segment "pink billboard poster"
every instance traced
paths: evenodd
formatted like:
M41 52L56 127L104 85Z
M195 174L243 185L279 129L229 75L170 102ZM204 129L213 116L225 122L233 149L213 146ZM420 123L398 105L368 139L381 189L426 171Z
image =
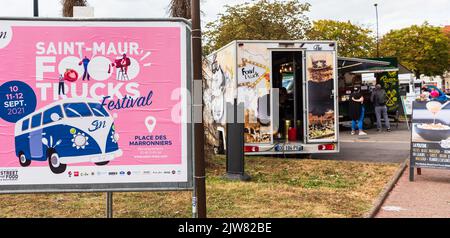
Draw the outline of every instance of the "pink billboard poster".
M186 111L185 99L177 92L186 87L186 29L182 23L125 22L107 22L0 21L0 55L1 59L0 80L0 149L0 170L7 174L18 174L17 179L7 179L0 174L0 183L4 184L130 182L163 182L186 181L186 126L180 119Z

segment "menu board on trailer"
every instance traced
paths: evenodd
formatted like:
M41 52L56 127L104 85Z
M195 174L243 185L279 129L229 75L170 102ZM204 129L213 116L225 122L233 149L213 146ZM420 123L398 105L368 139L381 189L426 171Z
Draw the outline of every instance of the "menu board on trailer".
M238 101L243 102L245 106L244 113L244 137L245 143L271 143L273 139L273 133L272 122L270 112L270 105L271 79L270 52L268 49L271 44L251 43L246 43L244 47L239 47L237 51L237 58L238 62L237 73L237 87Z
M182 189L192 188L192 161L189 140L191 131L188 122L188 95L185 91L191 82L189 62L190 34L188 24L181 20L159 21L143 20L134 21L118 20L69 20L65 19L43 20L19 19L0 19L0 55L3 59L0 77L0 142L0 191L72 191L85 189L91 191L148 190L161 188Z
M450 104L436 101L415 101L413 104L412 127L410 164L411 168L410 173L414 172L413 168L439 168L450 169ZM413 174L409 177L413 180Z
M334 95L336 83L336 70L335 66L336 62L334 51L307 51L306 54L307 99L308 118L307 135L307 142L333 142L337 140L336 109L336 100Z

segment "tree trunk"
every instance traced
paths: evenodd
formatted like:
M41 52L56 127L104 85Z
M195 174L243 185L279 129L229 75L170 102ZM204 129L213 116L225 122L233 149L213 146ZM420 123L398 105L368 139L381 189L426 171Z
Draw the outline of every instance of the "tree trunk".
M416 79L420 79L421 72L420 71L416 71L414 72Z
M171 17L179 17L187 19L191 19L191 0L171 0L169 7L169 12Z

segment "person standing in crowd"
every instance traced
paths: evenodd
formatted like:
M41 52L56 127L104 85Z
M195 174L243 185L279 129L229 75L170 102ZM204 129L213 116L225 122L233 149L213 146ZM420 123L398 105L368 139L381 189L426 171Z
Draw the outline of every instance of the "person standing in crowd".
M361 93L359 89L355 87L353 92L350 96L349 111L350 118L352 119L352 130L351 134L355 136L357 128L359 132L358 135L368 135L363 130L364 109L363 105L364 101L364 98Z
M446 102L448 99L447 95L445 93L435 86L431 85L426 85L428 86L424 86L423 89L428 92L429 92L429 96L430 100L437 101L441 102L442 103Z
M431 99L437 99L439 96L439 92L434 88L432 88L430 93Z
M386 94L385 90L382 88L380 84L377 84L374 90L371 95L371 101L374 105L377 123L377 128L380 133L382 130L381 116L383 116L385 122L385 126L388 132L392 131L391 130L388 116L387 111L386 100L387 102Z

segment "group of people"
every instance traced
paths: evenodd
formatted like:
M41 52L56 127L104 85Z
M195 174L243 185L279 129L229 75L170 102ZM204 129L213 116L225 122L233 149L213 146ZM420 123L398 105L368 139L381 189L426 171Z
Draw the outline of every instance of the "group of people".
M367 135L363 128L365 113L365 108L364 103L365 99L360 90L360 89L355 87L352 94L350 96L349 114L352 121L352 130L350 134L355 135L357 130L359 135ZM381 86L380 84L377 84L375 88L372 92L370 99L374 106L377 123L377 128L380 133L382 130L381 116L384 118L386 130L389 132L391 131L390 125L388 117L388 110L386 105L387 99L385 90Z
M422 87L422 92L424 92L420 95L421 99L421 100L426 101L430 100L431 101L438 101L442 103L443 103L449 100L449 97L441 90L437 87L432 85L426 85Z
M65 95L65 81L73 82L77 80L78 78L78 74L75 70L67 68L66 69L64 74L59 74L59 77L58 82L59 80L58 89L58 95ZM90 61L90 60L86 55L79 63L79 65L83 65L84 70L83 79L82 77L83 82L87 77L88 82L90 79L90 75L88 72L88 65Z
M73 82L77 80L78 78L78 74L75 70L67 68L64 74L59 74L58 82L59 80L58 89L58 94L61 95L65 95L65 81ZM108 65L108 75L111 71L111 67L113 66L120 69L118 78L120 74L123 78L128 78L127 70L131 63L130 58L124 53L122 56L122 58L116 59L114 63ZM82 79L84 82L87 77L88 82L89 80L90 82L90 75L88 71L88 66L91 60L86 56L77 64L80 65L84 65L83 66L84 71Z

